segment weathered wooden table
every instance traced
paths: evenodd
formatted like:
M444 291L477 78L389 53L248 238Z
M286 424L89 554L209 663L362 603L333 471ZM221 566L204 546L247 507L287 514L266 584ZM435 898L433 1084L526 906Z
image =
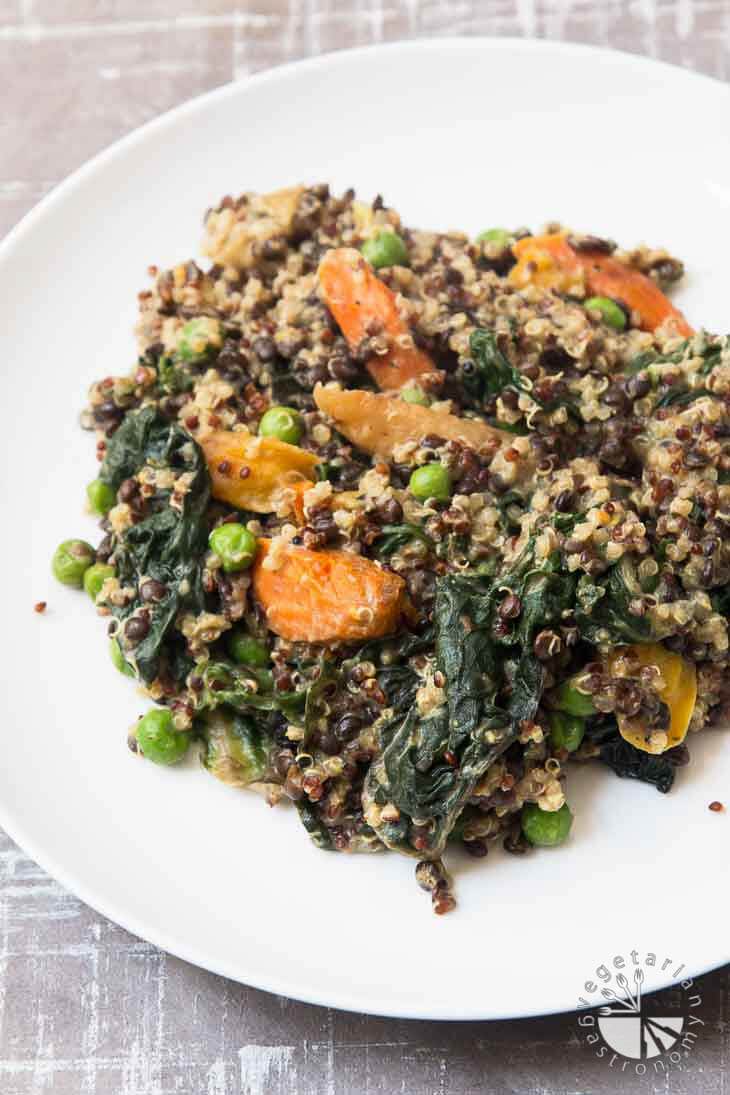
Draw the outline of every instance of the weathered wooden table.
M691 1057L673 1073L638 1078L594 1057L578 1037L576 1018L564 1016L517 1022L439 1024L379 1019L308 1006L252 990L191 967L134 938L90 910L45 875L5 836L0 837L0 1095L166 1095L177 1091L189 1095L386 1095L471 1095L478 1092L542 1093L663 1092L672 1095L719 1095L727 1090L729 970L722 970L700 979L702 1029ZM94 152L158 113L208 88L290 59L332 49L410 36L448 34L530 35L590 42L648 54L727 80L730 76L730 0L391 0L184 0L0 0L0 236L46 192Z

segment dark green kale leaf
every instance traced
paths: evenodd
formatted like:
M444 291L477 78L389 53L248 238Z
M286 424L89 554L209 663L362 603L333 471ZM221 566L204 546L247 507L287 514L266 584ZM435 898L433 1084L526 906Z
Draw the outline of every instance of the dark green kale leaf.
M684 340L675 350L667 354L660 354L654 350L647 350L635 356L627 365L625 372L634 375L654 364L670 363L678 364L685 359L689 345L689 340Z
M720 363L722 352L722 347L714 344L704 351L704 363L700 370L702 376L706 376Z
M447 575L438 581L434 610L435 664L445 678L446 702L424 717L413 700L421 678L411 669L411 676L402 675L391 701L391 713L380 726L382 754L370 769L364 793L365 806L394 804L401 814L397 821L382 821L374 827L382 842L405 853L431 858L441 855L449 834L478 780L518 736L521 721L535 717L544 687L544 668L533 652L535 632L558 622L572 603L575 579L559 572L559 559L535 560L532 540L511 570L494 579L478 575ZM521 599L524 611L516 626L505 636L495 637L496 609L510 591ZM419 840L414 845L414 826Z
M321 850L330 851L336 850L334 844L332 831L323 822L314 804L304 797L296 803L299 818L316 847Z
M655 405L655 409L657 409L673 406L677 408L687 406L696 400L703 397L712 396L711 392L704 388L687 389L687 388L672 387L659 399Z
M726 585L714 589L710 594L711 603L714 611L726 617L730 617L730 585Z
M586 724L585 738L599 749L598 757L620 777L633 778L653 785L663 793L668 792L673 784L675 773L675 764L672 750L660 755L650 754L638 749L620 736L615 716L610 714L589 719Z
M500 395L505 389L510 388L520 391L525 390L529 387L521 373L509 362L499 349L495 335L489 330L481 328L473 332L470 339L470 350L474 368L464 373L463 386L468 395L479 401Z
M665 755L650 754L638 749L619 736L600 744L600 759L611 768L620 777L633 778L653 785L662 793L668 792L673 785L675 774L675 767Z
M324 656L320 659L318 675L307 689L302 710L304 715L303 722L304 735L297 747L297 756L309 756L312 743L322 719L326 717L330 709L328 701L347 688L347 674L352 662L350 661L342 662L330 657Z
M635 375L644 370L650 365L658 360L658 354L654 351L645 351L635 356L626 366L624 372L629 375Z
M146 462L162 466L167 446L170 440L170 424L160 416L154 407L150 406L128 414L109 442L104 460L99 471L99 478L117 491L124 479L133 477Z
M617 645L630 643L651 642L653 637L650 621L644 616L637 616L630 612L629 606L642 592L635 577L630 561L623 559L598 579L583 575L577 583L574 617L582 638L594 645L605 644Z
M652 350L643 352L634 357L624 371L632 376L646 369L653 364L679 364L693 356L700 356L704 359L699 371L701 376L708 376L720 361L725 339L719 341L707 341L697 349L697 343L688 338L670 353L660 354ZM671 398L671 392L657 402L657 407L666 406L678 401L682 404L685 400L680 397L689 393L684 389L678 394L680 398ZM693 398L712 393L696 391L685 401L690 403Z
M521 526L520 522L528 506L528 500L520 493L514 490L510 490L502 495L495 495L494 503L499 512L501 525L505 532L510 533L519 530Z
M570 398L556 398L546 403L536 396L531 384L500 350L493 332L480 327L472 333L470 340L471 366L463 372L462 386L467 395L479 405L507 390L527 393L538 406L546 410L554 410L562 406L581 423L582 419L574 400ZM511 424L491 418L489 423L503 430L524 436L530 432L524 420Z
M413 705L420 678L409 663L409 658L433 648L433 632L429 627L420 634L405 632L396 637L369 641L345 661L326 655L320 660L318 676L307 690L303 721L304 735L297 747L297 762L303 767L319 760L317 741L323 726L331 728L341 716L354 714L350 673L354 667L370 661L375 666L377 680L386 697L386 705L402 712ZM360 801L364 771L360 769L347 777L340 777L340 789L347 782L349 805L343 817L338 818L337 828L341 831L342 843L336 843L332 823L326 816L327 800L315 804L304 798L297 803L300 819L317 846L329 850L346 847L349 851L382 851L384 846L374 831L364 820ZM370 725L377 717L379 706L374 702L358 707L357 712L364 726Z
M161 390L167 394L178 394L192 390L194 383L194 379L190 364L175 357L161 356L157 364L158 380Z
M382 537L378 540L375 551L378 558L385 558L395 553L412 540L418 540L430 547L433 543L420 526L414 524L404 523L402 524L382 525Z
M183 640L172 636L175 619L182 610L201 612L204 604L201 576L201 562L208 544L205 516L210 494L209 477L204 457L199 447L181 427L164 419L151 407L128 415L110 442L101 471L101 478L115 488L125 479L133 476L145 465L158 469L170 469L177 474L188 473L189 481L179 504L171 506L171 490L160 490L147 503L148 516L117 536L113 556L117 576L122 586L135 588L138 592L132 602L112 610L120 620L125 621L140 608L139 585L141 579L154 579L164 586L166 593L158 600L143 605L150 618L148 634L132 649L124 648L125 657L133 661L141 678L148 684L157 676L163 655L169 675L184 676L190 664L185 655Z
M415 694L421 682L417 672L408 664L385 667L379 671L377 675L378 682L386 696L387 706L401 713L407 710L415 701Z
M265 719L256 719L226 708L217 708L196 719L195 729L206 746L202 758L203 766L218 778L232 786L245 787L256 782L281 782L274 769L271 756L274 743L273 734Z
M201 671L203 686L197 702L198 711L211 710L222 705L244 712L280 712L290 719L304 713L308 689L287 692L275 690L272 674L268 671L239 666L222 660L208 663Z
M408 690L413 682L419 680L418 676L409 664L409 660L417 655L427 653L434 648L434 630L432 625L428 625L419 632L404 631L396 637L372 640L361 647L352 659L342 664L343 676L344 681L350 668L364 661L371 662L377 667L376 676L380 687L386 695L387 702L386 706L402 708L411 701L402 690Z

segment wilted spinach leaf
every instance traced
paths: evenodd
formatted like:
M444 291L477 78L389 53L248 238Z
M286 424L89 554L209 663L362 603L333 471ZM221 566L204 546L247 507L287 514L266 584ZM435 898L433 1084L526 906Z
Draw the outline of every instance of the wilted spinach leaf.
M299 818L316 847L322 850L331 851L335 850L332 833L322 821L315 805L304 797L296 803Z
M150 406L128 414L109 442L105 456L99 471L99 478L116 490L123 480L134 476L146 462L163 466L170 440L170 424ZM186 440L191 439L185 434Z
M726 617L730 616L730 584L714 589L710 594L711 603L714 611Z
M413 699L421 680L413 670L401 675L388 699L393 712L380 728L382 755L371 767L364 794L365 803L394 804L400 812L399 820L382 822L375 829L384 844L410 854L435 857L443 851L448 835L477 781L518 735L521 721L535 717L544 686L544 668L532 652L535 632L558 621L572 600L575 578L561 574L554 559L535 560L532 541L512 568L495 579L478 575L447 575L437 582L434 616L436 665L445 678L446 701L429 714L421 715ZM494 629L499 603L510 590L522 599L523 613L516 627L506 636L496 639ZM414 848L412 826L419 827L419 848Z
M193 388L194 380L189 364L174 357L162 356L159 360L157 366L159 386L166 394L177 394L189 391Z
M673 387L660 398L655 405L655 409L663 408L671 406L678 407L686 406L700 398L713 395L707 389L703 388L690 389Z
M633 615L629 610L629 605L641 592L631 570L631 563L625 559L610 568L607 574L595 579L586 575L579 580L576 591L575 621L583 638L594 645L609 643L614 645L652 641L652 631L650 621L645 617Z
M656 786L659 791L666 793L674 783L675 765L672 761L671 752L659 755L650 754L638 749L620 736L615 716L607 715L589 719L586 726L586 739L599 747L599 759L613 769L616 774L622 777L633 778Z
M255 782L272 779L274 773L270 760L273 738L263 720L248 717L236 711L219 708L196 719L196 730L205 743L205 751L201 762L213 775L232 786L245 787Z
M267 671L238 666L226 661L209 662L201 672L203 687L198 700L198 710L211 710L223 704L240 711L277 711L291 718L304 712L307 694L307 689L289 692L278 691L274 688L272 675Z
M376 547L376 555L380 558L388 557L398 551L413 539L419 540L428 546L432 546L432 541L425 533L421 527L415 524L403 523L404 524L383 525L382 530L383 536L378 541Z
M189 666L182 641L175 639L168 650L163 651L179 611L201 612L203 605L201 562L207 542L207 530L204 519L210 492L208 471L200 448L181 427L164 419L151 407L129 415L111 440L100 473L103 480L116 488L125 479L135 475L143 465L188 474L187 488L178 506L171 506L171 490L160 490L148 502L149 515L117 536L114 551L116 575L122 585L138 589L141 578L158 580L165 588L164 597L144 605L150 616L148 635L124 656L132 659L141 678L148 684L157 675L164 652L170 675L185 675ZM132 602L111 610L123 621L140 607L139 592Z
M610 767L618 776L637 779L653 785L662 793L668 792L673 785L676 767L663 755L650 754L638 749L622 738L618 736L603 743L600 747L600 759Z
M470 347L474 368L463 376L463 387L470 396L479 401L500 395L506 388L512 388L518 391L527 390L528 386L520 373L507 359L498 348L495 336L491 331L481 328L473 332L470 339Z
M505 532L512 532L520 529L520 521L523 516L528 505L528 500L516 490L509 490L504 494L495 496L494 503L500 513L500 522Z
M627 375L635 375L642 371L659 358L655 351L645 351L635 356L627 365L624 370Z
M720 360L726 338L722 338L719 342L707 342L697 352L696 343L690 348L691 340L685 340L673 352L663 355L651 350L638 354L627 366L625 372L634 375L654 364L680 364L696 354L704 359L699 371L701 375L707 376ZM666 400L666 396L657 403L657 407L670 405L677 401L677 397ZM696 391L686 402L690 402L701 394L709 393ZM685 388L679 394L681 403L686 401L680 397L687 393Z

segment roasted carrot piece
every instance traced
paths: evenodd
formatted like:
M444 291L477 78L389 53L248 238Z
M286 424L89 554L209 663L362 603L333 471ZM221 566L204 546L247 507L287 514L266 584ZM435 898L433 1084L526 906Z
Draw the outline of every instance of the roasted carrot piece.
M677 333L687 337L694 333L682 314L669 300L652 279L610 255L596 250L579 251L572 247L563 232L534 237L527 237L516 242L512 249L518 261L508 276L513 286L522 287L530 283L569 292L572 285L583 279L591 293L613 298L640 315L642 330L653 331L671 318Z
M268 628L289 641L324 642L362 640L381 637L394 631L405 608L405 583L399 576L384 570L372 561L344 551L313 551L278 541L261 539L253 573L254 595L265 611Z
M480 420L463 418L416 404L410 404L390 393L376 393L359 390L344 390L316 385L313 396L318 407L332 418L337 429L360 449L385 459L392 458L396 447L410 441L416 442L430 434L450 440L460 440L472 447L496 446L512 440L510 435L488 425Z
M386 334L390 342L390 350L384 356L373 356L367 364L368 371L381 389L398 389L415 377L435 370L434 363L427 354L415 346L410 330L398 311L395 295L376 274L357 250L350 248L337 248L327 251L320 263L318 275L322 298L340 327L350 346L355 347L366 337L380 331Z
M247 431L232 431L218 430L200 439L211 479L213 497L234 506L260 513L275 512L286 500L287 491L290 495L291 508L301 507L301 490L308 488L315 479L314 467L320 462L317 456L302 449L270 437L255 437Z

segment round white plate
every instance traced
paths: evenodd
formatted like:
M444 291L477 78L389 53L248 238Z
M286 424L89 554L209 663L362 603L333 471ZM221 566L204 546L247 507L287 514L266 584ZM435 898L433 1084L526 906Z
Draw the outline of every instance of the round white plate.
M419 41L337 54L283 68L192 101L122 141L72 176L25 219L0 248L3 426L0 444L0 483L4 517L0 553L3 589L0 822L48 871L100 912L178 956L246 983L321 1004L398 1016L475 1019L527 1015L572 1008L595 967L634 948L660 957L649 989L667 982L663 957L696 973L730 960L727 918L730 815L707 811L711 799L730 800L730 739L713 730L692 741L692 761L667 797L601 768L571 772L568 790L577 820L568 845L520 859L494 852L486 863L454 857L459 909L439 920L413 881L413 862L396 855L352 857L325 854L312 847L293 811L227 788L190 764L174 771L139 762L126 749L126 728L147 705L109 663L104 621L95 617L87 598L54 584L48 562L58 540L96 532L83 510L84 484L96 474L92 439L76 423L90 380L126 370L134 362L135 293L145 286L147 263L170 264L194 255L205 207L226 193L322 179L370 198L381 191L411 225L476 231L489 225L538 225L551 218L624 241L664 244L687 260L689 275L678 299L694 323L725 331L730 243L730 90L716 82L634 57L567 45L501 40ZM32 611L38 600L49 602L45 616Z

